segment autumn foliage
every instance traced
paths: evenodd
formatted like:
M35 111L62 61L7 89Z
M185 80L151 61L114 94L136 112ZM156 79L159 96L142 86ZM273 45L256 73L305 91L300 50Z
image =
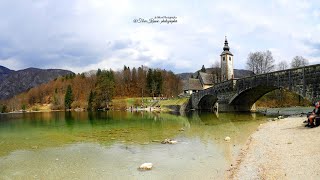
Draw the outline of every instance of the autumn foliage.
M0 107L5 107L7 111L12 111L24 109L29 109L37 104L41 105L45 104L49 106L51 110L62 110L66 108L77 108L93 110L104 108L108 108L113 98L134 97L145 97L150 96L159 97L173 97L182 92L182 84L180 79L173 72L159 69L151 69L143 67L129 69L131 68L124 66L123 70L119 71L105 70L98 70L96 75L87 76L84 74L72 74L58 78L50 82L31 89L27 92L23 93L1 103Z

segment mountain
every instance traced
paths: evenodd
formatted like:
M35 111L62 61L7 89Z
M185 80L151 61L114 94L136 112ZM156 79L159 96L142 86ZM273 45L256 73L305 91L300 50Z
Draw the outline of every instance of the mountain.
M251 71L249 70L238 69L234 69L234 72L235 78L242 78L252 76L256 75Z
M242 78L250 76L252 76L255 74L252 71L240 69L234 69L234 77L237 78ZM193 75L194 78L196 78L198 74L199 70L194 73L181 73L176 75L179 76L181 80L186 81ZM216 69L212 68L206 68L206 73L211 73L215 70L221 71L220 70L220 68Z
M182 80L187 80L195 73L179 73L181 74L175 74Z
M0 80L4 78L10 74L10 73L14 72L14 71L7 68L3 66L0 66Z
M22 70L14 71L9 69L2 66L0 66L0 99L7 99L13 97L13 96L26 91L33 87L37 86L41 84L46 83L60 76L62 76L73 73L73 72L67 70L55 69L44 69L30 68Z

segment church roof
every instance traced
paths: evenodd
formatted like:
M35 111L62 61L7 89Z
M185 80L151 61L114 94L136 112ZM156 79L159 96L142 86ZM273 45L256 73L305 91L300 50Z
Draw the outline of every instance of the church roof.
M213 75L208 73L200 72L199 73L199 79L201 79L203 84L208 85L210 85L214 84Z
M233 55L229 50L230 50L230 49L228 45L228 42L226 36L225 38L225 43L224 44L223 51L220 56L227 54L234 56Z
M220 56L226 55L227 54L233 56L233 54L229 51L223 51Z
M203 89L201 83L199 79L191 78L189 78L186 84L185 82L184 85L185 83L184 90L201 90Z

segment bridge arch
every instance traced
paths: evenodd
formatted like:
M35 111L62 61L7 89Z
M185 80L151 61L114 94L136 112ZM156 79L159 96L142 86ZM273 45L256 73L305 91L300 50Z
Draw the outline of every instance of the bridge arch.
M274 90L279 89L279 87L273 86L258 86L250 88L249 88L236 94L229 100L229 104L232 106L242 106L248 108L246 109L251 109L251 108L256 101L269 92L273 91Z
M208 110L210 111L214 110L214 108L215 104L218 100L217 96L208 94L206 95L204 95L200 100L198 104L198 109L204 110Z
M247 107L249 110L253 106L256 101L257 101L263 96L268 93L277 89L283 88L288 90L302 97L303 97L300 93L292 90L287 89L289 88L284 87L270 86L260 85L250 88L249 88L236 94L230 99L229 104L232 106L240 106ZM307 97L304 97L310 101L312 101L312 99L308 99Z

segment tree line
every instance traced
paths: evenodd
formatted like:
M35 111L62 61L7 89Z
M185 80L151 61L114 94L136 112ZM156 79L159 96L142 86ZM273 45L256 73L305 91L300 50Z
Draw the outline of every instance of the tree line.
M248 56L246 66L247 64L247 69L250 70L256 74L262 74L274 71L275 70L284 70L289 68L289 64L285 61L281 61L277 64L275 64L275 60L272 55L271 51L267 50L268 51L264 51L250 52ZM296 68L306 66L309 64L308 60L301 56L295 56L292 60L290 64L291 68Z
M309 64L308 60L301 56L296 56L290 61L290 67L286 61L281 61L277 64L275 64L275 60L272 55L271 51L267 50L268 51L261 51L249 53L247 61L247 69L250 70L256 74L260 74L267 73L271 72L275 70L285 70L289 68L289 67L293 68L297 68L306 66ZM298 105L308 105L309 102L297 94L289 92L284 89L278 89L268 93L260 99L257 103L258 106L267 107L284 107Z
M173 73L173 72L160 69L153 69L142 66L138 68L132 68L125 66L122 70L118 71L98 69L95 75L87 76L84 74L72 74L57 78L50 82L31 89L27 92L23 93L1 103L0 104L0 111L13 111L33 107L33 110L39 110L36 105L48 105L49 109L56 110L82 108L90 110L105 109L110 108L110 104L114 98L136 97L145 97L149 96L156 97L174 97L182 92L182 84L180 78Z

